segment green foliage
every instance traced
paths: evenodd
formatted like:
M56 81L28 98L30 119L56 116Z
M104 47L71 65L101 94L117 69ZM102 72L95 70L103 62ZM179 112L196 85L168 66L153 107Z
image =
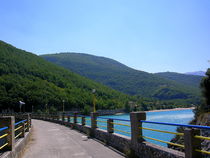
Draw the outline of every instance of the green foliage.
M61 53L59 54L43 55L42 57L47 60L58 65L62 66L79 74L104 84L112 88L131 95L137 95L148 98L152 99L156 99L168 102L168 101L172 101L173 104L178 104L182 99L183 104L187 103L188 105L192 103L196 105L199 101L200 92L198 84L201 79L200 77L188 75L184 75L175 73L168 73L152 74L141 71L138 71L128 67L116 61L107 58L94 56L86 54L74 53Z
M55 106L50 106L49 109L49 113L56 113L57 111L57 110Z
M90 106L86 105L85 104L83 111L82 109L82 114L85 115L89 115L92 110L91 110Z
M130 106L128 102L126 102L125 107L125 112L129 113L131 110Z
M10 108L19 111L19 100L25 101L26 105L22 108L28 111L32 111L32 104L34 107L34 111L45 112L47 103L50 112L53 112L57 110L62 110L62 100L65 99L65 110L71 110L72 108L83 109L87 105L92 106L92 89L96 89L97 91L96 95L98 108L115 108L124 107L125 102L131 98L124 94L107 87L76 74L61 67L55 65L46 61L40 57L33 54L16 48L2 41L0 41L0 109L5 109Z
M177 73L173 72L164 72L160 73L158 73L154 74L157 75L161 77L175 81L181 83L181 84L191 86L193 88L194 88L195 91L199 91L197 90L201 91L198 88L200 87L200 83L203 77L203 76L188 75L184 74Z
M209 112L210 110L210 68L209 68L206 73L206 77L203 78L201 84L202 94L204 98L203 103L199 108L198 111L201 112Z

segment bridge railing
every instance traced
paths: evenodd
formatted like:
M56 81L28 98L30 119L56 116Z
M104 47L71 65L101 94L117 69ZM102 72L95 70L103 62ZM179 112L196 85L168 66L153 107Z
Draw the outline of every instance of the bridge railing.
M130 130L131 125L130 124L130 120L122 119L113 118L101 117L97 117L97 120L96 121L100 123L103 123L102 127L101 125L98 125L96 126L102 129L106 128L107 132L111 133L118 132L120 134L126 135L125 134L129 136L131 135L131 128ZM121 127L129 127L125 129ZM105 120L107 121L104 121Z
M148 121L144 120L146 119L145 113L132 113L135 115L130 119L132 120L121 119L102 117L98 116L92 117L93 119L93 123L96 128L99 128L105 130L110 133L118 132L118 133L133 137L133 140L136 141L140 142L145 141L145 139L148 139L159 142L168 144L184 149L185 153L185 155L194 155L194 157L198 158L200 155L200 153L206 154L210 154L210 152L209 151L201 150L201 141L199 140L210 140L210 137L205 137L200 135L200 129L209 130L210 130L210 127L206 126L194 125L190 125L171 123L160 122ZM184 138L184 140L183 144L180 144L166 141L146 136L143 135L143 130L149 130L151 131L164 133L176 135L180 136ZM179 132L173 132L169 131L150 128L143 127L142 124L144 123L155 124L171 126L185 127L184 131L183 133ZM127 129L121 128L121 126L123 126L127 127ZM84 116L80 115L80 117L87 118L87 116ZM133 130L131 126L131 125L133 122ZM144 139L140 139L142 138L146 138ZM135 127L138 126L138 128Z
M26 118L25 120L22 120L16 123L15 124L15 130L14 128L15 134L15 139L19 138L20 136L20 138L24 137L26 129L28 128L24 126L28 125L27 124L26 122L27 122Z
M15 144L19 138L24 138L27 131L28 132L29 132L31 125L31 119L29 114L25 114L20 116L14 114L13 116L6 116L6 113L4 116L0 116L0 152L7 151L14 151L15 145Z
M106 131L109 133L116 133L125 135L130 137L131 139L131 143L141 143L147 141L144 139L148 139L172 145L181 148L185 153L185 157L188 158L197 158L202 157L202 154L210 154L210 152L209 151L205 151L201 149L201 140L209 140L210 142L210 137L205 137L200 135L200 130L209 130L210 128L209 126L189 125L170 123L147 121L146 120L146 113L144 112L134 112L130 113L130 120L122 119L111 118L98 116L98 114L96 113L91 113L91 116L78 115L78 113L74 113L73 115L66 115L64 114L60 116L51 116L50 119L54 119L54 120L71 123L73 125L77 124L83 126L87 126L94 130L101 129ZM184 140L183 144L174 143L159 139L150 137L149 136L145 136L143 130L146 131L160 132L163 133L177 135L184 138ZM184 133L178 132L174 132L152 128L149 128L143 127L143 124L157 124L161 126L174 126L183 127L185 128L183 132ZM127 127L126 129L121 127ZM49 116L45 118L49 118Z
M189 155L197 155L197 157L199 157L201 153L210 155L210 152L201 149L201 140L209 140L210 142L210 137L201 136L200 134L200 130L210 130L210 128L209 126L191 125L180 124L172 123L158 122L141 120L140 122L145 123L162 125L175 126L181 127L185 127L184 131L183 133L166 131L154 129L141 127L140 130L145 129L143 130L148 130L158 132L166 133L171 134L178 135L184 138L184 144L178 144L161 140L150 137L144 136L142 135L141 137L152 140L168 144L179 147L184 149L186 154Z
M6 130L10 127L4 127L0 128L0 133L1 133L0 137L1 141L0 150L7 146L8 144L7 140L1 140L4 138L8 136L8 132Z

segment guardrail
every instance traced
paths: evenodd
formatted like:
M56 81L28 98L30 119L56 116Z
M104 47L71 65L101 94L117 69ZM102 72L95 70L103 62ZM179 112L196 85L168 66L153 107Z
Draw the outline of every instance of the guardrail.
M31 119L29 114L24 114L26 115L18 116L20 118L18 118L14 116L0 116L0 152L7 151L14 151L15 144L18 139L20 138L24 138L27 131L28 133L31 126ZM17 122L15 124L15 118ZM21 120L21 121L17 121L19 120Z
M121 129L120 127L122 126L125 127L129 127L129 128L131 127L130 122L130 120L122 119L111 118L103 117L96 117L103 120L105 119L106 121L97 120L97 122L103 123L105 124L106 122L106 125L100 126L102 125L97 125L97 127L101 128L102 126L102 129L106 128L109 133L114 133L115 131L120 133L121 134L126 134L130 136L131 135L131 131L130 129L126 130L127 131ZM116 121L118 122L115 122Z
M7 146L8 144L8 142L3 142L1 146L0 145L0 150ZM8 133L6 132L2 134L1 133L0 139L2 139L6 137L7 135L8 137ZM9 128L10 127L2 127L4 128L0 128L0 132L3 132Z
M165 133L177 135L184 137L184 144L178 144L161 140L149 137L143 136L141 137L145 138L160 142L161 142L175 146L182 148L186 150L190 150L188 148L193 148L191 152L199 156L199 154L195 152L197 152L207 154L209 154L210 156L210 152L209 151L201 150L201 141L196 140L198 139L203 140L210 140L210 137L208 137L200 136L200 129L205 130L210 130L210 127L208 126L193 125L189 125L170 123L161 122L145 121L141 120L140 122L142 123L146 123L163 125L176 126L182 127L186 127L189 129L185 129L184 132L184 133L173 132L160 130L148 128L140 127L141 131L143 129L152 131ZM189 141L191 141L191 143L189 146ZM192 147L191 146L192 144Z
M28 120L24 119L26 120L22 120L16 123L15 124L15 130L14 128L15 134L15 139L17 139L19 137L24 137L24 134L27 129L27 127L24 127L27 125L26 121Z
M189 125L178 124L172 123L156 122L150 121L146 121L146 113L144 112L133 112L131 113L130 114L130 120L104 117L97 116L97 113L91 113L91 116L78 115L78 113L74 113L74 115L51 116L42 116L44 119L49 118L47 119L52 119L63 122L63 124L67 123L71 123L71 126L78 125L76 124L83 126L88 126L93 130L101 129L106 131L106 132L111 134L116 132L130 137L131 139L132 144L141 143L145 142L145 139L148 139L172 145L184 149L185 155L186 158L197 158L202 157L202 154L210 154L210 152L209 151L205 151L201 149L201 140L210 140L210 137L205 137L200 135L200 130L209 130L210 128L209 126ZM143 135L143 130L147 131L147 130L151 131L164 133L176 135L183 137L184 137L184 144L179 144L166 141L159 139L154 138ZM178 132L174 132L152 128L149 128L143 127L143 124L155 124L171 126L178 126L185 127L184 132L182 133ZM128 129L124 130L120 127L128 127L126 128ZM39 116L36 118L40 118Z

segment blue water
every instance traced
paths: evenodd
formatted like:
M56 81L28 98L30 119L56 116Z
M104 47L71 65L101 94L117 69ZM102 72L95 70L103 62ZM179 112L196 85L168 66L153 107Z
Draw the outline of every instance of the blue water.
M172 123L187 124L193 119L194 115L193 111L190 109L186 109L188 110L173 111L169 111L151 112L147 112L147 119L145 120L150 121L161 122ZM147 130L143 130L143 135L146 136L162 140L166 141L170 141L174 136L173 134L170 134L152 131ZM176 126L160 125L145 123L143 123L143 127L151 128L156 129L168 131L172 132L176 132L177 127ZM114 128L120 130L128 132L128 133L121 132L119 131L115 131L115 133L118 133L123 135L130 136L129 131L130 133L130 127L117 125L114 125ZM101 116L105 118L122 119L130 120L130 118L129 114L121 114L123 115L119 115ZM146 140L148 141L155 144L162 146L167 146L167 144L151 140L147 139ZM102 126L106 126L106 123L100 122L98 122L99 129L100 128L107 130L106 129L105 127L99 127ZM130 122L119 121L115 121L113 122L118 123L130 125ZM99 119L97 120L106 121L105 119L104 119Z

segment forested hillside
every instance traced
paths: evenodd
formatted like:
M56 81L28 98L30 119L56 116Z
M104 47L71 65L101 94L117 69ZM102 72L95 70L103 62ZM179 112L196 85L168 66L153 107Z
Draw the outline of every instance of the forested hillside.
M200 86L201 81L203 77L203 76L190 75L180 74L182 73L168 72L163 72L159 73L155 73L155 75L157 75L161 77L175 81L182 84L190 86L195 88L199 88Z
M180 104L185 103L192 104L190 103L196 104L199 102L200 90L197 84L197 79L195 83L190 81L186 84L187 80L182 79L178 80L168 77L155 74L151 74L143 71L138 71L128 67L114 60L102 57L99 57L91 55L78 53L60 53L58 54L51 54L43 55L42 57L47 60L51 62L64 67L79 74L104 84L115 89L128 94L133 95L139 95L144 97L153 98L160 100L172 101L173 104L175 102Z
M116 91L112 89L95 82L83 77L63 68L48 62L42 58L31 53L16 48L0 40L0 110L10 108L19 111L19 100L26 102L25 109L27 111L31 111L33 105L35 110L40 109L44 110L47 106L48 109L53 108L58 110L62 110L62 100L65 100L65 106L66 110L70 110L72 108L88 109L92 104L92 89L96 89L97 107L101 109L108 108L114 109L124 107L125 103L129 100L131 100L131 97Z

